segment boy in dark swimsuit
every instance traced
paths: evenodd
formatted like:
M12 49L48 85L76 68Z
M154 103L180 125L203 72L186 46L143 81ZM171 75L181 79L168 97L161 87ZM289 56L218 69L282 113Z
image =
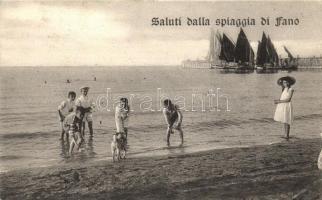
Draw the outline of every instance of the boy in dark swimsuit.
M169 147L170 143L170 134L173 134L173 129L178 130L180 134L181 142L181 146L183 143L183 132L181 126L183 117L181 112L178 107L178 106L173 104L170 99L165 99L163 103L164 104L163 113L164 116L167 124L168 125L167 130L167 144Z

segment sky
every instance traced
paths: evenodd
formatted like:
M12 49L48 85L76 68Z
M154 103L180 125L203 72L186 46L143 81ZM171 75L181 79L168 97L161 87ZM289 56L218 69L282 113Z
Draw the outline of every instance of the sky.
M216 26L214 22L219 18L253 18L257 21L255 26L247 26L243 28L255 51L263 31L270 36L280 56L287 56L282 47L286 45L293 55L302 57L322 55L322 28L320 20L322 16L322 2L317 1L311 2L211 2L162 2L134 1L128 2L82 1L0 1L0 66L4 67L11 66L81 66L146 65L179 65L184 59L204 59L208 52L210 29L212 28L228 35L235 43L240 28L235 26ZM151 26L152 17L167 18L182 17L183 26ZM293 18L298 18L300 22L298 26L291 26L275 27L274 22L276 17ZM192 18L204 17L209 18L212 26L187 26L185 22L187 17ZM268 26L263 26L259 23L261 17L269 17L272 23Z

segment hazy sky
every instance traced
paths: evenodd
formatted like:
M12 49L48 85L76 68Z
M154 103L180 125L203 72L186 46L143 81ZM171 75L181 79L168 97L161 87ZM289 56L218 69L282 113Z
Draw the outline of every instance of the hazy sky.
M256 18L256 26L243 27L256 52L257 41L260 40L263 31L270 35L280 55L285 56L282 46L286 45L294 55L307 56L322 56L322 12L322 2L183 2L125 2L55 1L45 2L38 1L32 2L20 1L0 1L0 66L66 66L89 65L179 65L183 59L203 59L207 54L209 43L210 26L193 27L185 25L186 17L205 17L210 19L214 29L226 33L235 41L240 28L234 26L216 27L214 21L218 18ZM151 21L152 17L181 17L184 25L176 27L151 27ZM274 19L281 16L287 18L297 18L301 21L298 26L274 27ZM261 16L270 18L271 26L261 26L259 22Z

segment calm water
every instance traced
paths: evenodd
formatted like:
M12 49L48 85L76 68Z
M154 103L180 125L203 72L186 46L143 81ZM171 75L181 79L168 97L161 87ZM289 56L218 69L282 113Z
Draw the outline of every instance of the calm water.
M131 98L133 111L130 118L129 129L129 157L158 155L193 152L210 149L275 143L282 140L283 130L282 124L277 123L272 120L275 109L273 100L279 98L281 91L276 82L279 77L286 75L291 75L297 79L293 101L295 113L295 122L291 129L291 135L295 136L294 140L302 138L318 138L321 130L322 106L322 72L312 71L270 74L222 74L215 70L189 70L176 67L113 67L108 68L96 67L68 68L58 67L56 68L1 68L0 108L1 112L0 121L0 150L1 172L15 169L101 160L110 159L110 144L112 135L115 131L113 107L113 103L122 95ZM72 157L67 156L67 145L59 140L60 130L57 112L57 107L66 97L68 91L75 90L79 96L79 88L83 84L91 87L89 94L97 104L96 110L93 114L95 134L93 140L86 139L86 143L82 152L76 154ZM161 112L159 112L160 95L176 98L180 105L185 107L183 125L185 137L185 143L184 147L179 147L179 134L172 135L172 144L170 148L165 147L165 130L166 126ZM210 102L211 88L218 97L214 96ZM71 79L71 83L66 83L67 79ZM107 103L107 95L110 99Z

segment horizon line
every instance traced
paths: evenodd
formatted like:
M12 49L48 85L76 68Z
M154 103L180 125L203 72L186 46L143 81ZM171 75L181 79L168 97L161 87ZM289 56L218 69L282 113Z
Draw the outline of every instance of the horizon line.
M128 64L122 65L99 65L93 64L95 65L33 65L28 65L2 66L0 64L0 68L4 68L17 67L17 68L21 67L25 67L29 68L34 67L178 67L182 65L183 64L170 64L172 65L166 64L157 64L145 65L147 64L139 65L126 65ZM322 58L322 54L318 56L316 56L316 55L304 57L295 57L298 58L303 59ZM203 60L201 59L186 59L181 62L183 62L187 60Z
M159 64L161 65L154 64L152 65L34 65L36 66L31 65L27 65L11 66L1 66L0 64L0 68L17 67L176 67L181 66L181 64L165 65Z

